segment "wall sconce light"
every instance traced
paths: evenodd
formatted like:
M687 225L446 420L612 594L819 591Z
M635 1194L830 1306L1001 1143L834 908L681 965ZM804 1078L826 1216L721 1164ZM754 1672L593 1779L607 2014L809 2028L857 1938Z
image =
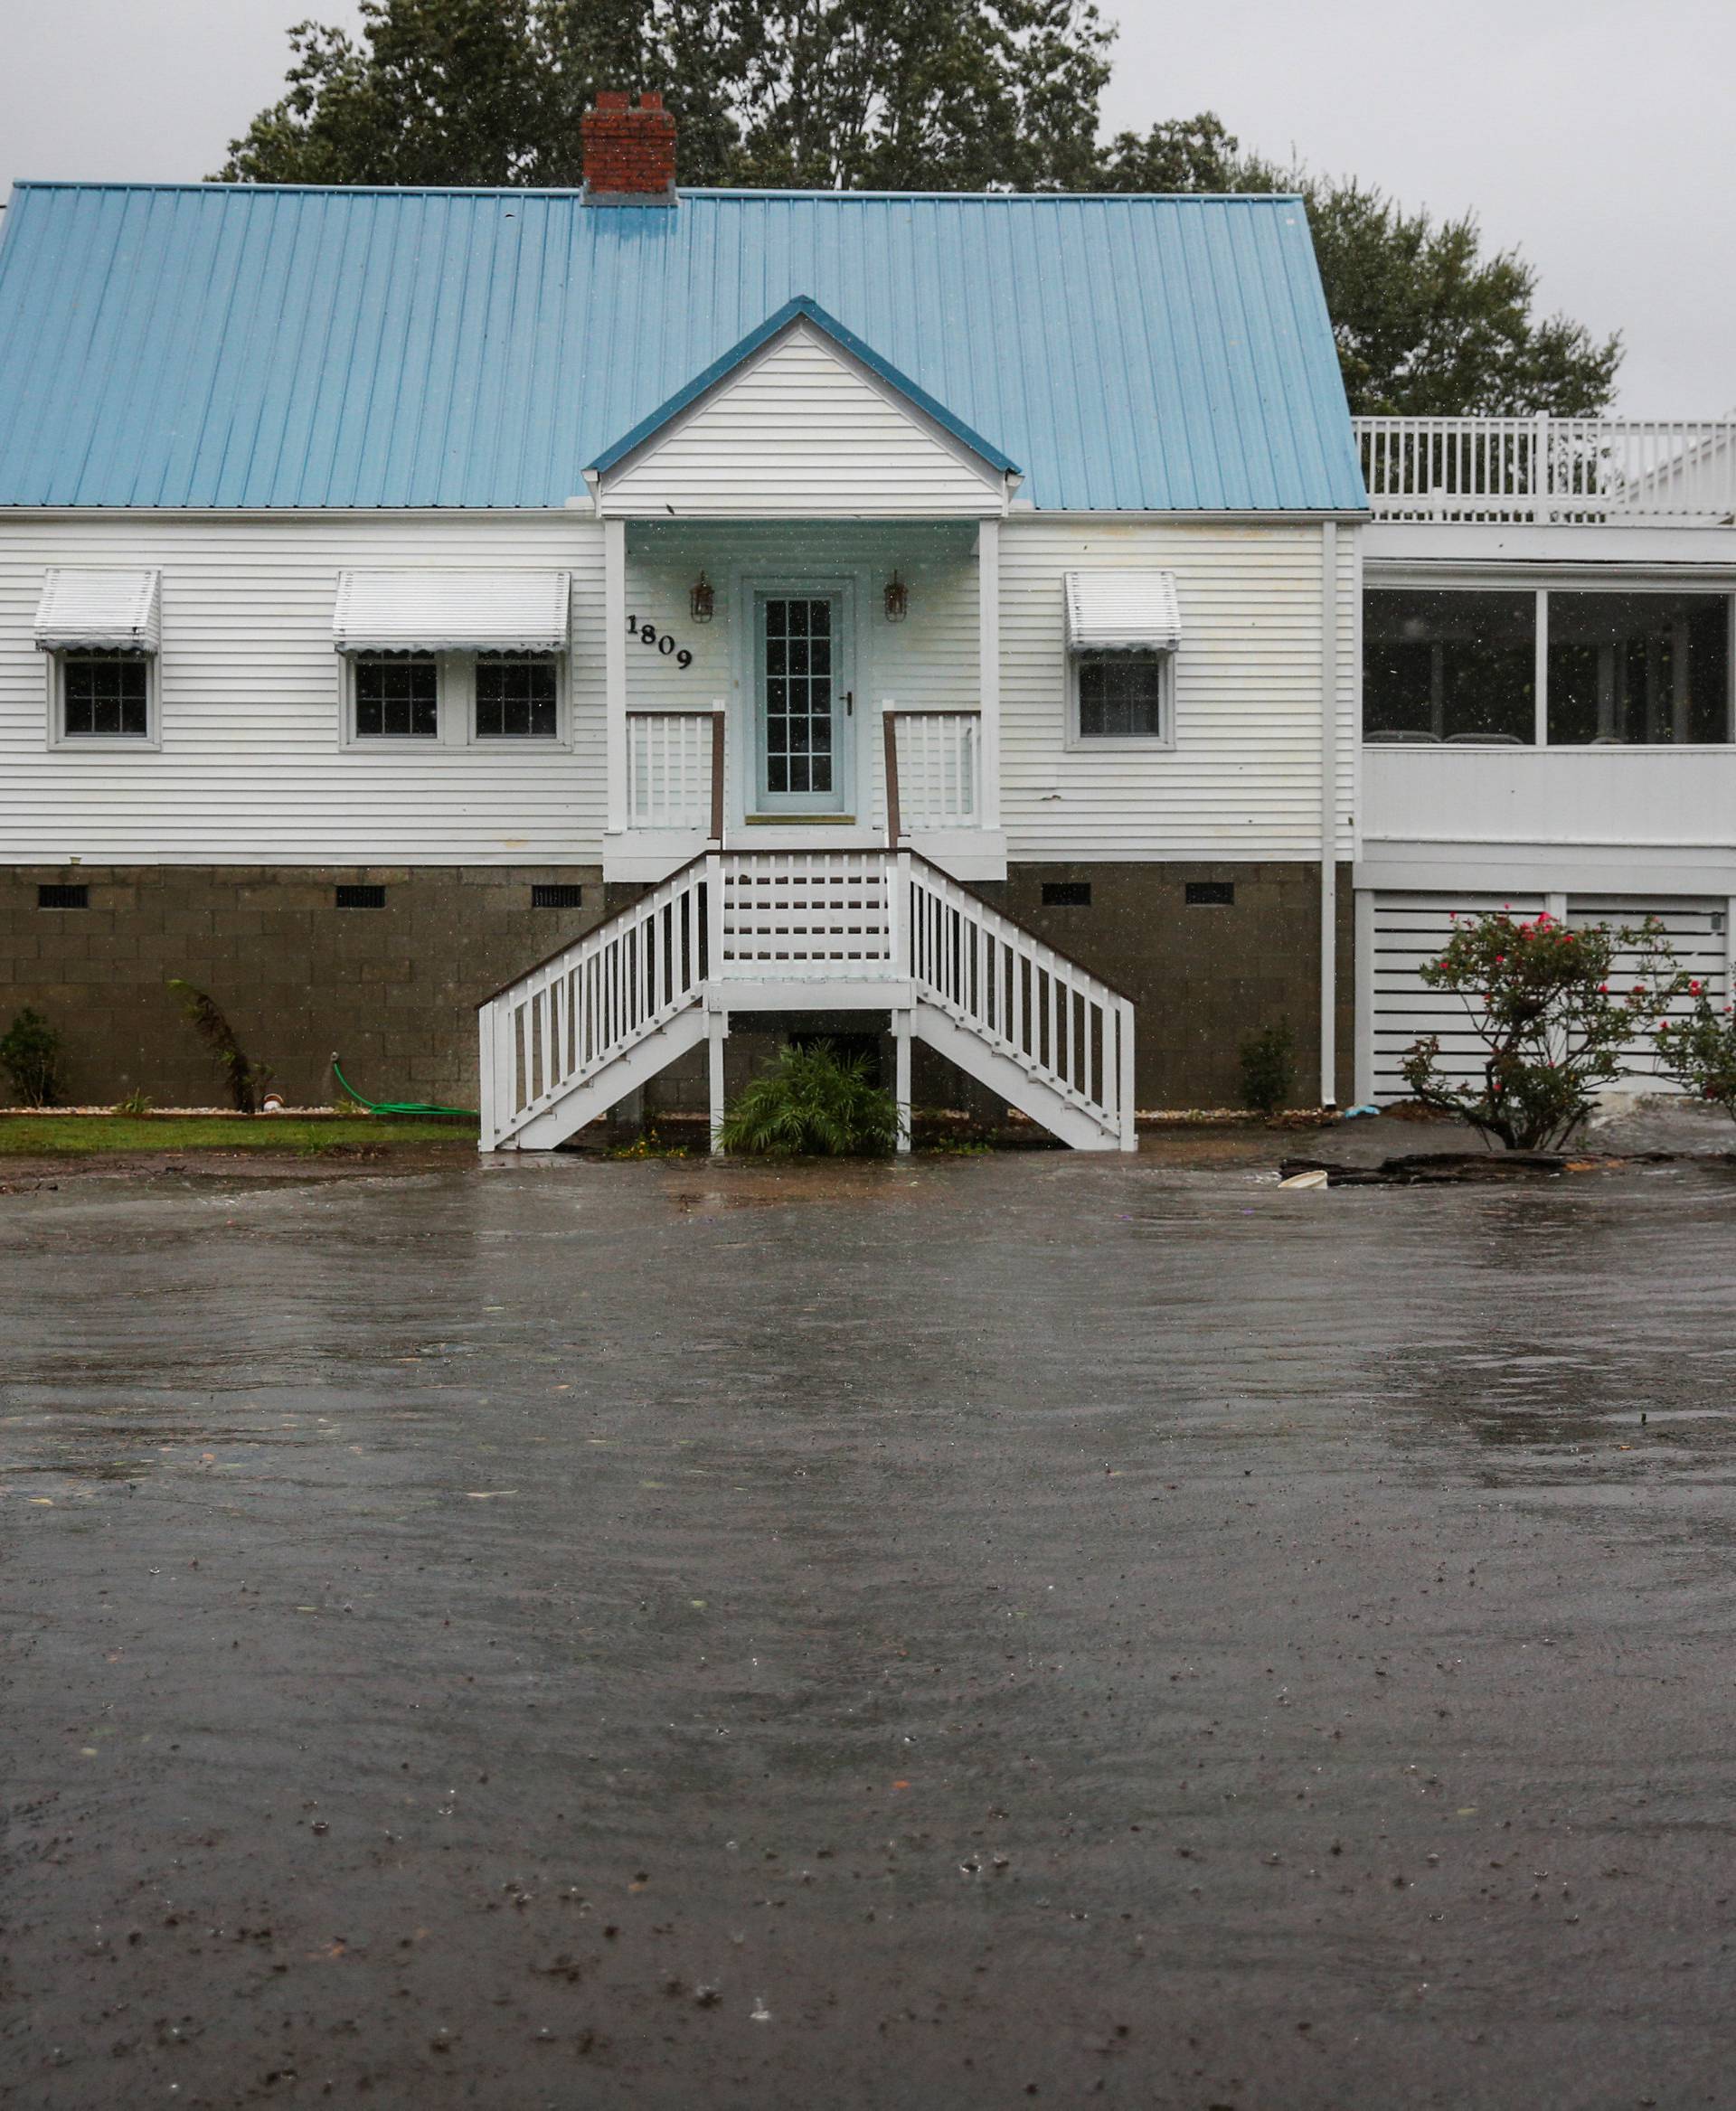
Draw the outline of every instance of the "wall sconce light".
M896 570L883 589L883 599L885 620L890 623L902 622L907 617L909 603L909 590Z
M714 612L714 590L703 570L690 591L690 615L694 624L708 624L712 620Z

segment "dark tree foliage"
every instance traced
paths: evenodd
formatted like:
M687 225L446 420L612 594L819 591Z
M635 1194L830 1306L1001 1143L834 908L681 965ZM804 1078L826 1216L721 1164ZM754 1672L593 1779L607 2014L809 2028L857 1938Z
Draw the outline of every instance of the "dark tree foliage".
M576 184L580 179L580 118L599 87L660 86L679 122L684 183L838 188L1079 187L1089 182L1110 33L1088 0L363 0L361 37L308 22L293 30L288 92L232 143L223 179L262 182Z
M600 87L660 87L680 126L680 180L691 184L868 189L1192 192L1299 190L1307 203L1352 411L1408 413L1593 413L1609 402L1621 349L1566 318L1534 316L1535 270L1514 251L1486 255L1472 215L1437 221L1354 180L1328 179L1246 155L1212 112L1097 139L1113 31L1090 0L363 0L360 34L307 21L293 30L287 93L231 144L223 180L278 183L576 186L581 180L580 118Z

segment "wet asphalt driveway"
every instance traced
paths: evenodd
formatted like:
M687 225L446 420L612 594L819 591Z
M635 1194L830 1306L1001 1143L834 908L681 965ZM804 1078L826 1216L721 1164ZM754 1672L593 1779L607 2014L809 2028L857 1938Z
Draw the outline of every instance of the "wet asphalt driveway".
M1731 1381L1736 1372L1736 1172L1652 1167L1512 1189L1278 1192L1253 1171L1054 1155L826 1171L571 1162L282 1178L77 1179L0 1201L0 1606L4 1639L0 2099L36 2111L250 2105L854 2107L1106 2103L1238 2111L1736 2104Z

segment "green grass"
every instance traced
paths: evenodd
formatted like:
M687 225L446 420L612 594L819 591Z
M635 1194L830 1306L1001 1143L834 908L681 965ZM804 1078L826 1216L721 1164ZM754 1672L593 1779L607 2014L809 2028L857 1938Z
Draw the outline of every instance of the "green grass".
M475 1150L476 1126L467 1119L366 1118L299 1119L294 1117L138 1117L43 1113L0 1117L0 1157L78 1156L113 1153L174 1153L212 1150L272 1151L314 1156L372 1149L443 1144Z

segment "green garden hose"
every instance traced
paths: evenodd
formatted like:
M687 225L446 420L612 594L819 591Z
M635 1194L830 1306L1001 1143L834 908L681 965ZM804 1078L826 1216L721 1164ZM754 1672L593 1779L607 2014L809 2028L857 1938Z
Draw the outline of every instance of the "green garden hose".
M333 1071L339 1084L351 1098L373 1115L389 1117L449 1117L477 1119L476 1110L419 1102L373 1102L358 1092L344 1077L340 1066L338 1054L335 1052L331 1060Z

